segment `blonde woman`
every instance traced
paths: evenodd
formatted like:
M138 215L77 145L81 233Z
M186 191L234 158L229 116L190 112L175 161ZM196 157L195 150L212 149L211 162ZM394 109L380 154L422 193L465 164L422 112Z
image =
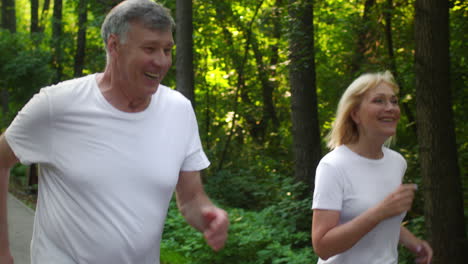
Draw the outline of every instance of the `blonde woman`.
M338 263L343 264L398 264L397 246L399 242L417 255L417 263L430 263L432 256L432 249L428 243L416 237L401 224L406 213L411 207L417 186L413 184L401 184L407 166L406 162L400 154L386 147L384 143L390 141L395 134L400 115L397 96L399 89L389 71L383 73L365 74L356 79L347 89L340 100L335 120L328 138L328 146L332 151L322 158L317 168L313 203L312 240L314 249L320 258L318 264Z

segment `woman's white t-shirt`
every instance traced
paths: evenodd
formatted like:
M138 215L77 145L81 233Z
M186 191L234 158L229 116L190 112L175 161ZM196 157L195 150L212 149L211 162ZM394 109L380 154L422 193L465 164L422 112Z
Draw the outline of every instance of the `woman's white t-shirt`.
M388 195L397 189L401 183L407 166L405 159L398 153L385 147L382 148L384 154L383 158L376 160L365 158L353 152L346 145L341 145L323 157L317 168L316 175L312 209L319 209L340 211L340 217L339 224L344 224L380 202ZM400 232L400 225L406 213L400 215L389 218L381 222L373 229L363 237L351 248L326 260L319 259L319 264L354 264L358 263L375 264L398 264L398 253L397 249Z

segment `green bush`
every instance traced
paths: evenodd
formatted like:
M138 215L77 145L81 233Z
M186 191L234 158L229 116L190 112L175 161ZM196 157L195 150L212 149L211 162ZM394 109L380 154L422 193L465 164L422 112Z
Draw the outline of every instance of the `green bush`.
M174 200L171 205L165 227L161 249L161 258L165 259L167 254L179 253L186 263L194 264L209 263L215 264L219 263L240 264L265 264L269 263L282 264L316 263L317 258L313 253L310 244L310 231L299 231L297 223L304 217L290 214L301 212L296 208L310 208L310 201L304 201L291 201L268 207L258 212L239 209L228 209L230 223L229 236L225 248L216 253L207 246L201 234L188 226L178 212ZM177 264L177 262L168 262L168 264ZM310 219L310 209L307 215Z
M8 91L9 107L9 113L7 113L6 120L8 124L16 114L17 111L43 86L50 84L52 75L52 71L48 63L50 60L50 54L47 50L36 43L29 34L23 33L11 33L5 30L0 30L0 74L2 77L0 80L0 89L3 91Z
M28 180L26 174L27 168L28 167L19 163L18 162L10 171L10 180L11 180L17 183L22 186L24 186L26 185Z

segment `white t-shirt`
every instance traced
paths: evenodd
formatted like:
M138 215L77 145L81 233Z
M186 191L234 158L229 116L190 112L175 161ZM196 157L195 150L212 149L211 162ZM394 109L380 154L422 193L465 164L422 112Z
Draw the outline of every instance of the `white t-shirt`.
M340 211L339 225L348 222L368 209L376 205L392 192L396 190L401 183L407 166L406 162L400 154L385 147L382 148L385 157L377 160L368 159L358 155L343 144L323 157L316 170L315 188L312 209L320 209ZM403 214L384 220L362 238L351 248L326 260L319 259L318 264L354 264L358 263L375 264L398 264L398 253L397 249L400 231L400 226L405 214Z
M150 105L144 111L136 113L123 112L113 107L102 95L97 84L95 74L42 89L19 113L6 132L6 141L23 164L40 163L39 194L31 246L32 264L67 264L71 263L110 264L159 264L159 246L167 211L180 171L198 171L209 166L209 162L201 147L196 119L190 102L178 92L161 85L153 96Z

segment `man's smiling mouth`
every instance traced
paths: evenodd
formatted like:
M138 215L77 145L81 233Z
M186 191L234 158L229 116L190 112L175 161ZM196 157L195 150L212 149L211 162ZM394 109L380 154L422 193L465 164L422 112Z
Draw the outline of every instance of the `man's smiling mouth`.
M160 75L159 73L145 72L144 74L148 77L154 80L158 80L160 79Z

